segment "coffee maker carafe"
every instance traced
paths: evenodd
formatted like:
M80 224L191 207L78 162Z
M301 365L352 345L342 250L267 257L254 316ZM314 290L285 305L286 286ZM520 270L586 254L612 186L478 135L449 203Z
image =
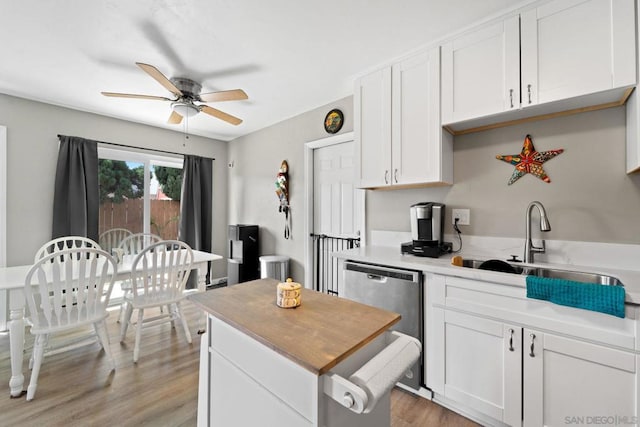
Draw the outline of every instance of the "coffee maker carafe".
M445 204L434 202L423 202L412 205L410 209L411 227L412 242L403 243L401 247L402 253L409 253L420 256L433 257L438 257L445 253L450 252L451 248L451 243L443 242L444 230L444 222Z

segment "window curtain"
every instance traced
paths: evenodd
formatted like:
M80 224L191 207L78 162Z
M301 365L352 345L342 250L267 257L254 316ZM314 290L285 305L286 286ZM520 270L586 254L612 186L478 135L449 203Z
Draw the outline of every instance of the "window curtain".
M84 236L98 242L99 204L98 164L97 141L88 140L83 138L59 135L60 144L57 163L54 192L52 238L74 235Z
M180 209L180 219L178 239L190 245L192 249L211 252L212 226L212 183L213 159L189 155L184 156ZM195 288L197 283L195 276L191 276L187 288ZM210 283L210 262L206 277L206 283Z

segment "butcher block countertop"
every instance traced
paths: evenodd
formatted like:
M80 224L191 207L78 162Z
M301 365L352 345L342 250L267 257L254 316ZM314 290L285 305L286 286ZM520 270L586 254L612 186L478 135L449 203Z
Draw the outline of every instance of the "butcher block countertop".
M301 306L291 309L284 309L276 306L276 288L278 281L274 279L262 279L191 295L189 299L210 314L246 334L317 375L322 375L381 334L401 319L399 314L303 288Z

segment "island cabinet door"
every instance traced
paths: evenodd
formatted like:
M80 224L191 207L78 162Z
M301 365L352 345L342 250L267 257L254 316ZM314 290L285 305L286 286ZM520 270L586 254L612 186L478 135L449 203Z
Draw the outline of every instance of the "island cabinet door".
M547 333L525 329L523 338L524 394L524 426L595 425L637 425L638 386L637 381L638 356L632 353L580 341Z
M291 427L318 426L318 402L322 397L319 393L319 377L233 327L211 316L209 316L209 365L206 371L208 378L208 407L207 420L202 425L227 427L232 426L268 426Z
M434 392L443 394L446 398L487 415L510 425L521 425L521 335L522 329L511 325L477 316L442 309L443 319L439 331L434 331L436 341L434 345L441 350L430 362L435 365L434 369L444 374L433 380L441 383L431 385Z

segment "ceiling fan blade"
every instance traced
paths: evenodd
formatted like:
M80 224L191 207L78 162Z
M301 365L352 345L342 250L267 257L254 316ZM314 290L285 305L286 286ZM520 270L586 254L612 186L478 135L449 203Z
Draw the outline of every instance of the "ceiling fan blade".
M130 98L156 100L171 101L171 99L164 97L147 95L133 94L122 93L106 92L100 92L105 96L111 97Z
M201 100L205 102L214 102L229 101L249 99L247 95L242 89L236 89L234 90L221 91L202 94L200 94Z
M184 117L175 111L172 111L172 112L167 122L169 124L180 124L183 118Z
M197 107L203 112L217 118L227 122L233 125L238 125L242 123L242 120L236 117L206 105L202 105Z
M137 65L148 74L157 81L164 87L172 93L177 96L183 96L183 93L165 76L156 68L153 66L148 64L136 62L136 66Z

